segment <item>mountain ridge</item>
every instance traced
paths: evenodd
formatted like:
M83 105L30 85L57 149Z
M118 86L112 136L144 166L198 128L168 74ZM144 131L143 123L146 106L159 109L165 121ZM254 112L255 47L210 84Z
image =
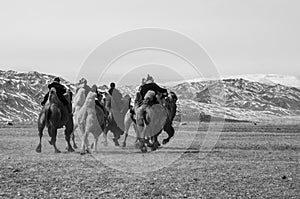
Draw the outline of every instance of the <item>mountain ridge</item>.
M162 84L171 87L169 86L174 86L181 83L188 82L193 82L208 81L213 80L232 79L240 79L240 78L251 81L256 82L272 85L280 84L285 86L292 87L300 88L300 78L290 75L270 74L244 74L240 75L234 75L222 76L214 78L199 78L186 80L169 82L162 83Z
M219 118L226 118L227 120L250 121L268 120L274 118L300 116L300 89L295 87L290 87L279 84L268 84L251 81L241 78L230 78L221 80L192 81L179 83L174 86L168 86L168 89L174 91L178 97L178 116L183 120L198 120L204 115ZM5 122L9 121L30 123L31 122L36 122L39 113L42 108L40 104L44 95L47 91L47 85L52 81L55 76L47 74L39 73L35 71L26 73L13 71L0 71L0 121ZM118 86L119 90L124 94L129 94L133 99L137 90L137 86ZM62 78L62 84L70 84L74 87L75 85Z

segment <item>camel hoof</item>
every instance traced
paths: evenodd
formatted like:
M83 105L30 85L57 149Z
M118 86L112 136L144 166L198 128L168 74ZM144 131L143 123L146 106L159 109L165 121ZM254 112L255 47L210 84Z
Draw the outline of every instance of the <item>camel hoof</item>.
M68 150L68 152L74 152L74 149L71 147L69 147Z
M126 143L124 141L122 147L126 147Z
M61 151L57 149L55 151L56 155L57 153L61 153Z
M159 148L159 144L156 142L152 145L151 150L153 151L157 150Z
M147 146L149 147L153 147L155 145L153 143L147 142Z
M146 146L142 146L141 149L142 152L145 153L147 152L147 147Z
M113 138L113 140L115 144L115 146L120 146L120 145L117 139Z
M166 144L170 141L168 139L164 139L162 143L163 143L164 146Z
M37 153L41 153L41 145L38 145L36 149L36 151Z
M86 151L87 154L91 154L91 152L88 148Z
M135 145L136 150L137 149L141 148L141 143L140 142L136 142Z
M74 149L77 149L78 147L75 143L73 146Z
M86 154L85 151L81 151L80 154L81 155L85 155Z

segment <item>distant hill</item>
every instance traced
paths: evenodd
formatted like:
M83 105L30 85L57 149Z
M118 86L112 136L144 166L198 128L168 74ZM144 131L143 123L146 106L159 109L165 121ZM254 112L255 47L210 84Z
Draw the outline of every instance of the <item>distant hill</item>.
M249 81L262 83L272 85L280 84L285 86L292 87L300 88L300 78L298 78L295 76L288 75L272 74L245 74L247 75L242 75L227 77L224 79L232 79L241 78Z
M48 90L47 85L53 80L55 76L51 75L44 74L36 72L21 73L14 71L0 71L0 121L32 122L37 120L41 107L40 103ZM62 79L62 83L69 84L66 80Z
M178 112L177 117L186 120L205 120L208 118L221 118L225 117L228 121L251 121L270 120L274 118L300 116L300 89L295 87L291 87L273 83L264 83L256 81L251 81L240 78L230 78L221 80L192 80L185 82L179 82L174 85L168 85L168 89L174 91L178 97ZM40 102L47 91L47 85L53 80L54 76L37 72L21 73L13 71L0 71L0 122L10 121L30 123L36 121L41 108ZM137 86L121 86L119 88L122 93L127 94L134 98L137 90ZM224 91L224 98L217 94L221 91ZM66 80L62 79L62 84L71 84ZM107 86L103 85L100 89L106 90Z
M201 116L205 115L216 118L225 118L229 121L248 121L271 120L272 118L300 116L300 88L290 87L278 84L266 84L258 82L254 82L240 78L232 79L196 81L191 80L186 82L180 83L174 86L167 86L168 88L176 93L179 99L178 103L181 116L184 120L198 120ZM136 87L125 86L120 88L125 93L136 93ZM224 93L224 99L218 94L221 89Z
M269 85L273 85L280 84L285 86L292 87L300 88L300 78L295 76L290 75L270 74L247 74L243 75L239 75L223 76L219 78L200 78L183 81L168 82L164 84L167 86L174 86L184 82L199 82L215 80L222 79L242 79L247 80L253 82L257 82Z
M239 78L240 79L232 79L214 80L197 82L181 83L171 88L179 97L184 115L196 118L202 112L216 117L220 117L224 116L229 119L240 120L258 121L262 119L267 120L277 117L295 116L300 115L300 89L293 87L289 87L278 84L273 85L256 82L253 82ZM223 90L225 99L221 100L219 95L213 95L213 93L221 89Z

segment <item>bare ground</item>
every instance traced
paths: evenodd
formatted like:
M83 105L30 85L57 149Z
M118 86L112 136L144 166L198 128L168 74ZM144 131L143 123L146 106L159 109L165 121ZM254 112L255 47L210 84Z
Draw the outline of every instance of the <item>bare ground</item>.
M0 128L0 198L296 198L300 197L299 179L300 167L299 163L300 151L300 124L261 124L243 123L225 124L223 132L219 134L206 131L209 124L205 123L199 125L194 123L187 123L187 125L178 127L175 137L171 143L155 152L150 152L143 154L133 147L133 138L129 139L129 146L125 149L114 147L111 141L108 147L104 147L101 142L104 138L100 137L99 152L89 155L81 156L78 149L73 153L64 152L60 154L55 154L53 149L48 142L49 138L46 132L43 141L42 153L38 155L35 151L38 141L36 128ZM58 146L62 151L66 151L63 133L61 130L58 137ZM80 144L80 140L77 136L77 143ZM192 140L191 144L187 140Z

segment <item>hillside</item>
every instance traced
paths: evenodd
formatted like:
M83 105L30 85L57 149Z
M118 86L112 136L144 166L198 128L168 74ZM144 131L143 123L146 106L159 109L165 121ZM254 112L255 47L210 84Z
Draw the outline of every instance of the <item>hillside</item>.
M240 120L244 120L257 121L262 119L267 120L277 117L295 116L300 115L300 89L292 87L289 87L278 84L272 85L240 79L226 79L222 80L216 80L185 83L179 84L171 88L171 89L175 91L181 100L182 110L186 111L185 115L191 115L195 117L199 116L199 112L203 112L212 116L221 117L225 114L226 118ZM219 94L220 90L224 90L224 99Z
M43 100L43 97L47 91L47 85L53 80L55 76L51 75L43 74L37 72L21 73L14 71L0 71L0 121L4 121L29 122L36 121L41 108L40 102ZM62 79L63 84L69 83Z
M176 93L178 97L178 116L183 120L197 120L201 117L205 116L220 118L226 117L228 120L237 121L245 120L250 121L270 120L282 117L292 117L300 115L300 89L295 87L290 87L274 83L268 84L255 81L251 81L240 78L232 78L230 79L182 82L168 88ZM0 122L10 121L31 123L36 121L41 107L40 103L44 95L47 91L47 85L54 79L53 75L42 74L37 72L21 73L13 71L0 71ZM122 93L131 95L134 98L137 88L136 86L121 86L119 88ZM71 84L65 80L62 80L63 84ZM225 95L220 95L221 90ZM102 85L102 89L107 87Z
M267 84L249 81L241 78L237 78L235 79L212 80L200 81L189 81L172 86L168 88L176 93L179 99L178 104L182 119L187 120L198 120L201 113L202 114L212 116L218 118L227 118L228 120L245 121L243 120L249 121L270 120L271 118L300 116L300 88L290 87L278 84ZM125 86L120 88L124 93L135 93L136 87ZM219 94L223 92L224 93L223 97Z

